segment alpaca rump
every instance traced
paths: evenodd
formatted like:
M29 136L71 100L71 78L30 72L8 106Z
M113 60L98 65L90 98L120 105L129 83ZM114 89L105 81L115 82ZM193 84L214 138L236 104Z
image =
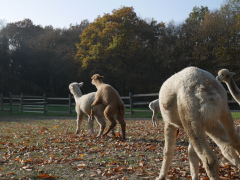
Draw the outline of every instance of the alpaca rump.
M83 82L79 83L74 82L69 85L69 89L70 91L73 95L76 103L75 108L75 109L77 113L77 125L76 134L79 134L80 132L80 127L85 116L86 115L88 115L88 125L91 134L94 134L93 125L93 119L90 118L91 106L91 105L95 99L96 92L88 93L90 94L82 95L82 93L80 87L84 86L83 85ZM106 126L106 122L105 121L103 111L104 113L104 108L103 104L97 104L93 109L94 114L94 118L96 119L100 126L98 136L101 136ZM114 130L112 130L112 134L115 135Z
M214 127L217 121L218 119L219 121L221 114L218 112L223 110L221 108L221 105L223 103L221 98L219 94L211 87L211 85L206 86L200 85L195 91L195 96L198 98L200 105L199 111L201 115L202 120L205 126L207 126ZM207 89L208 88L210 89Z
M213 75L208 72L195 67L188 67L172 76L164 82L160 90L159 94L160 108L164 123L164 135L165 139L164 150L164 156L162 165L158 179L165 179L167 175L174 153L174 147L176 140L176 132L178 128L183 128L189 137L189 150L188 154L189 158L191 175L193 180L197 180L198 178L199 167L198 166L200 157L209 178L211 179L219 179L219 170L217 158L208 144L206 138L206 133L218 145L226 159L228 159L231 163L240 167L240 160L238 155L240 152L240 139L235 129L232 117L227 102L227 95L225 90L218 80L217 81Z
M96 105L101 103L105 106L104 115L106 119L110 122L110 126L108 128L103 134L103 136L107 135L116 125L116 121L114 117L115 114L117 114L116 120L120 123L122 131L122 138L125 139L126 125L124 118L125 114L125 106L118 93L111 85L106 84L101 80L105 77L96 74L92 76L92 84L96 86L97 90L94 102L91 105L91 109L95 106ZM91 110L91 117L95 113Z

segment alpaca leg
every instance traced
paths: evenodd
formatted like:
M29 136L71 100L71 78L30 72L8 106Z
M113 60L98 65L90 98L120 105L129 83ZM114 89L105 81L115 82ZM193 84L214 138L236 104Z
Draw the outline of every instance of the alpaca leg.
M94 101L91 105L90 117L92 121L93 119L94 114L93 110L93 106L94 106L101 103L101 102L100 98L97 98L97 95Z
M116 110L117 109L112 106L107 106L104 111L104 115L106 119L110 122L110 126L108 128L103 134L103 136L107 135L116 125L117 124L115 118L113 117L115 113Z
M98 104L101 104L102 102L98 95L97 96L96 94L95 99L91 105L91 111L90 116L92 120L94 115L93 109L93 105L94 106Z
M91 135L92 135L96 134L94 132L93 126L94 122L94 119L93 121L89 115L88 117L88 127L90 130Z
M77 114L77 125L76 134L79 134L80 132L80 127L85 115L83 112L81 112Z
M121 126L122 134L122 138L125 139L126 133L126 123L124 119L125 112L123 112L123 113L119 111L117 114L117 118L116 118Z
M152 123L153 127L157 127L157 121L158 111L153 110L155 111L153 111L152 119Z
M110 122L110 126L108 128L102 135L104 136L108 134L113 128L114 130L114 128L116 125L117 124L115 119L113 118L115 117L106 117L109 121Z
M165 179L166 177L171 164L173 156L174 156L174 150L176 139L176 135L177 127L171 124L166 121L164 123L164 134L165 140L164 149L164 153L163 151L164 156L162 166L161 168L159 178L158 176L157 180Z
M97 136L98 137L99 137L103 134L104 128L105 130L106 124L105 119L102 117L97 117L95 116L96 119L100 127L99 132Z
M196 153L192 146L190 140L189 143L188 150L188 154L190 165L190 170L192 178L192 180L198 180L199 166L199 158Z
M227 133L223 126L220 122L218 122L215 127L206 127L207 134L209 135L219 147L221 149L222 153L226 159L228 159L230 163L239 167L240 167L240 159L235 150L230 143L229 140Z
M194 149L198 156L202 161L204 167L210 180L218 180L219 178L219 170L218 161L216 156L210 147L206 139L205 129L203 124L197 119L195 119L195 122L191 121L191 119L187 119L191 122L190 123L188 122L183 124L186 131L189 137L189 139Z
M90 119L93 120L94 118L93 105L91 108L90 115Z
M234 148L237 152L239 156L240 154L240 138L238 134L235 129L234 123L230 112L229 109L225 109L224 111L223 109L222 115L220 120L224 127L227 132L229 139L230 143Z
M200 105L197 104L198 100L195 102L194 98L193 100L187 93L187 96L182 96L184 97L179 96L178 101L179 105L178 106L179 118L180 116L182 124L184 128L184 129L189 137L189 140L194 149L198 156L201 160L205 169L210 180L218 180L219 178L219 167L218 160L216 155L209 146L206 136L206 129L207 125L204 124L204 120L202 119L203 115L206 112L200 112L199 109ZM187 103L182 100L183 99L188 99Z
M113 128L112 131L111 131L113 136L115 137L115 130L114 129L116 128Z

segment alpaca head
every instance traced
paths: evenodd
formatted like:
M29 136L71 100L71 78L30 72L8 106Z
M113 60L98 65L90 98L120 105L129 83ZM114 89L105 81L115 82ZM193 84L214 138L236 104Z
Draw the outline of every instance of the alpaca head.
M83 86L83 82L80 83L74 82L70 84L69 87L70 92L74 95L78 95L78 94L82 95L80 88L81 87Z
M96 75L93 75L91 79L92 79L92 84L96 86L98 83L102 83L102 78L103 80L104 76L100 76L99 74L94 74Z
M223 82L227 82L230 80L230 76L231 77L236 73L232 72L231 72L227 69L222 69L218 72L218 76L216 78L218 81Z

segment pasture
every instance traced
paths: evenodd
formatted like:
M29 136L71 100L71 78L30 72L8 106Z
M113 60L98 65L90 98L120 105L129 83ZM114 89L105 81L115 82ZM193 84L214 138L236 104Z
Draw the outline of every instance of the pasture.
M153 129L150 118L126 118L127 127L126 140L122 141L119 137L120 128L118 124L115 130L116 134L114 138L111 133L106 137L97 138L91 135L87 127L87 119L85 118L82 126L80 135L75 135L76 125L76 117L56 116L42 116L16 115L8 116L0 116L0 179L99 179L155 179L159 174L163 156L164 138L163 132L164 128L162 120L158 121L159 127ZM175 150L175 155L169 173L169 179L191 179L187 153L188 143L188 138L184 131L180 130L177 139ZM234 179L239 178L239 169L235 166L230 165L222 155L218 147L208 138L209 144L217 155L220 165L219 171L221 179ZM203 179L208 179L205 171L200 163L200 177ZM97 122L94 122L95 132L99 129ZM240 124L240 120L235 120L235 124ZM239 116L237 112L234 116Z

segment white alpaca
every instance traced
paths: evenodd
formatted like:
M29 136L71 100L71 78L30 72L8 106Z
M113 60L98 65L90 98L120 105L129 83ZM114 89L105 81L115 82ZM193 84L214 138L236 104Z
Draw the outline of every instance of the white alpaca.
M76 103L75 108L75 109L77 113L77 125L76 134L79 134L80 132L80 127L83 120L86 114L88 115L88 125L91 134L94 134L93 125L93 120L91 120L90 116L91 108L91 104L94 102L95 98L96 92L94 92L84 95L82 95L81 89L79 88L83 86L83 82L79 83L74 82L69 85L70 92L74 95L75 103ZM103 113L105 108L103 104L99 104L95 106L94 106L93 110L94 112L94 116L99 124L100 125L100 129L98 135L99 136L101 136L106 126L106 124ZM112 129L112 133L114 136L114 132Z
M165 142L164 149L164 157L159 177L156 179L165 179L174 154L174 147L176 140L176 132L178 128L183 128L189 137L190 142L189 147L189 153L190 169L193 180L197 180L198 178L199 167L198 166L200 157L208 176L211 180L219 179L219 170L218 161L216 155L209 146L206 138L206 134L215 141L215 142L220 148L224 156L234 165L240 166L240 160L237 154L240 154L240 139L235 129L233 121L227 102L227 95L225 90L221 83L215 79L215 77L208 72L194 67L188 67L166 80L162 86L159 93L160 109L163 117Z
M225 82L227 85L230 92L233 97L238 103L239 105L240 103L240 91L238 87L236 85L232 77L235 73L233 72L229 72L229 70L225 69L223 69L218 72L218 76L215 78L221 82Z
M159 104L159 100L157 99L153 101L149 104L149 108L153 111L152 119L152 123L154 127L157 127L157 117L160 110Z

